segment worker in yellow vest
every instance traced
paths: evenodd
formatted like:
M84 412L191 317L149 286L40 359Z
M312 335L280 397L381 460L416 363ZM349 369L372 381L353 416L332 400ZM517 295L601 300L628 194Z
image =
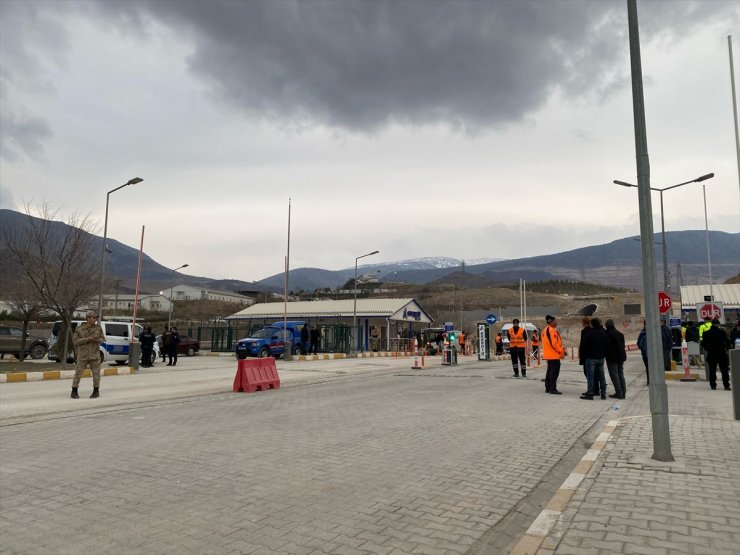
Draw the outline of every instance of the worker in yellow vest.
M710 329L712 326L711 318L705 317L703 323L699 327L699 343L700 343L703 360L703 363L705 371L705 379L709 382L709 367L707 359L707 355L706 351L703 347L702 340L704 332Z
M519 378L521 373L521 377L526 377L526 368L525 355L527 339L527 335L525 329L519 326L519 320L515 318L512 322L512 328L508 329L509 347L514 374L513 378Z

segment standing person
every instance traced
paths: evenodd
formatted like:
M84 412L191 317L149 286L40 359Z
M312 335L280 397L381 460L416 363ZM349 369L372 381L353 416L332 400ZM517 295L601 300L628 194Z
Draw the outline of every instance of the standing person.
M466 336L464 331L461 330L459 337L460 353L461 355L465 355L466 340Z
M711 326L711 317L705 317L703 323L699 327L699 338L700 346L703 342L703 333L708 330ZM705 379L709 382L709 368L707 360L707 354L702 348L702 355L703 363L705 371Z
M304 353L308 353L310 349L309 334L309 329L308 324L304 324L301 330L300 335L302 351Z
M661 319L661 336L663 353L664 369L667 372L671 370L671 358L673 343L673 339L671 329L667 324L665 319Z
M626 399L626 382L624 374L624 363L626 360L626 352L624 335L616 328L612 319L608 319L605 323L607 339L606 360L607 367L610 378L616 392L608 397L613 398Z
M502 355L503 353L503 339L501 334L500 332L496 334L495 341L495 346L496 352L495 350L496 355Z
M730 339L731 339L731 348L740 349L740 320L737 320L735 326L732 331Z
M534 330L531 335L532 355L533 358L538 358L539 354L539 348L540 338L536 330ZM547 315L546 318L547 320Z
M79 399L78 389L80 380L86 367L89 366L93 379L93 391L90 398L98 398L99 394L101 361L100 356L100 344L106 340L101 326L97 324L97 314L93 311L88 311L86 315L86 322L76 327L73 337L73 343L76 349L76 369L73 379L71 395L71 399Z
M690 365L699 366L699 356L695 353L700 353L699 338L699 332L698 328L692 320L686 321L685 340L686 340L690 357Z
M579 365L583 367L584 378L588 376L587 369L585 364L585 360L582 354L581 349L584 340L584 336L591 327L591 317L582 317L582 329L580 334L580 338L578 350L579 360ZM600 395L600 383L594 383L594 388L593 395L598 396ZM587 394L588 390L584 393Z
M170 334L168 345L168 362L167 366L175 366L177 362L177 349L180 342L180 337L177 328L173 326L171 329Z
M165 326L163 331L161 335L161 344L160 353L162 358L162 362L165 362L166 357L169 351L169 343L171 334L168 328Z
M518 378L521 370L521 376L526 378L526 368L525 355L527 336L526 332L523 327L519 327L519 320L515 318L512 322L513 326L508 330L509 348L514 373L513 377Z
M547 361L547 368L545 380L545 387L546 393L558 395L562 393L557 389L557 381L560 372L561 360L565 358L565 350L563 347L561 337L557 329L558 323L557 318L548 314L545 318L547 325L542 333L543 358Z
M716 375L717 365L719 365L725 390L731 390L729 378L729 367L728 350L730 347L730 340L721 327L718 319L712 319L710 328L704 331L702 338L702 345L707 355L707 360L709 367L709 376L710 386L712 390L716 390Z
M318 354L318 349L320 341L321 335L318 327L315 323L310 331L311 353L315 355Z
M643 327L638 336L637 342L637 346L640 351L641 355L645 368L647 380L647 386L650 382L648 361L647 338L646 329L646 325L647 324L643 323Z
M374 353L379 350L379 344L380 334L379 330L377 326L372 326L370 335L371 341L371 347Z
M604 371L604 362L606 354L607 342L607 336L605 331L601 325L601 321L597 318L591 319L591 327L587 329L583 335L582 352L587 373L588 391L579 398L586 400L593 400L595 393L595 383L599 382L600 396L602 400L606 400L606 381Z
M139 340L141 345L141 351L142 367L151 367L154 360L153 351L155 337L152 331L151 327L146 327L139 336Z

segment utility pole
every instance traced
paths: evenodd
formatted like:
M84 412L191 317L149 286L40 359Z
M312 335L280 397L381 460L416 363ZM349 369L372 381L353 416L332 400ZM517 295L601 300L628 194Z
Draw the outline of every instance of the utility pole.
M650 183L650 172L646 128L637 7L636 0L627 0L632 86L635 139L642 259L643 286L648 346L648 365L650 377L649 396L652 420L653 452L652 458L664 462L674 461L671 451L667 390L663 369L662 350L658 316L656 276Z

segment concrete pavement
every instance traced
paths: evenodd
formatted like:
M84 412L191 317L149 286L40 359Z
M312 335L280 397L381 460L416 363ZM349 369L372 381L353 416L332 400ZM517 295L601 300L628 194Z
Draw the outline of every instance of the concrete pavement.
M612 553L619 542L626 552L665 553L648 541L681 542L651 524L661 521L703 512L705 528L686 525L689 549L709 545L717 553L733 553L728 542L737 541L737 422L728 421L730 394L709 391L707 384L669 384L675 454L680 466L693 456L700 463L705 483L664 482L656 478L698 479L696 474L652 469L647 398L639 357L629 357L627 401L579 401L585 383L579 367L567 360L559 384L564 396L544 395L543 368L529 370L530 380L513 380L508 362L481 362L467 356L458 367L443 367L433 358L425 370L411 370L409 359L377 359L279 363L281 390L249 394L230 392L236 361L214 357L198 357L137 375L103 378L101 400L69 400L69 381L0 384L0 553L423 553L507 553L520 544L586 456L592 464L548 529L539 528L539 553ZM651 505L640 505L654 485L660 486ZM632 503L633 509L612 514L620 501ZM695 502L697 507L682 516L680 506ZM690 426L674 426L675 418L690 418ZM90 380L84 380L81 393L89 394ZM607 440L602 433L614 421Z

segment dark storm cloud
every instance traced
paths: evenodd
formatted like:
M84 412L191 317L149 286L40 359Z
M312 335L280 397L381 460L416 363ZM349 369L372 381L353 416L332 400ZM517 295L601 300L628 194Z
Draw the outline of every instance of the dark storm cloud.
M292 0L236 2L168 2L143 0L137 5L152 17L188 34L195 44L189 63L192 71L209 83L216 95L247 114L299 125L317 123L348 130L372 130L391 122L416 125L438 123L473 130L514 122L541 106L554 91L569 96L602 96L616 83L625 84L628 70L625 1L543 1L346 1ZM650 33L670 37L706 20L732 11L727 3L644 2L639 5ZM113 8L121 18L130 17L129 9Z
M24 117L15 115L4 109L0 113L0 150L0 158L7 161L15 161L23 156L38 158L43 153L43 142L52 136L51 128L44 120L31 116Z

